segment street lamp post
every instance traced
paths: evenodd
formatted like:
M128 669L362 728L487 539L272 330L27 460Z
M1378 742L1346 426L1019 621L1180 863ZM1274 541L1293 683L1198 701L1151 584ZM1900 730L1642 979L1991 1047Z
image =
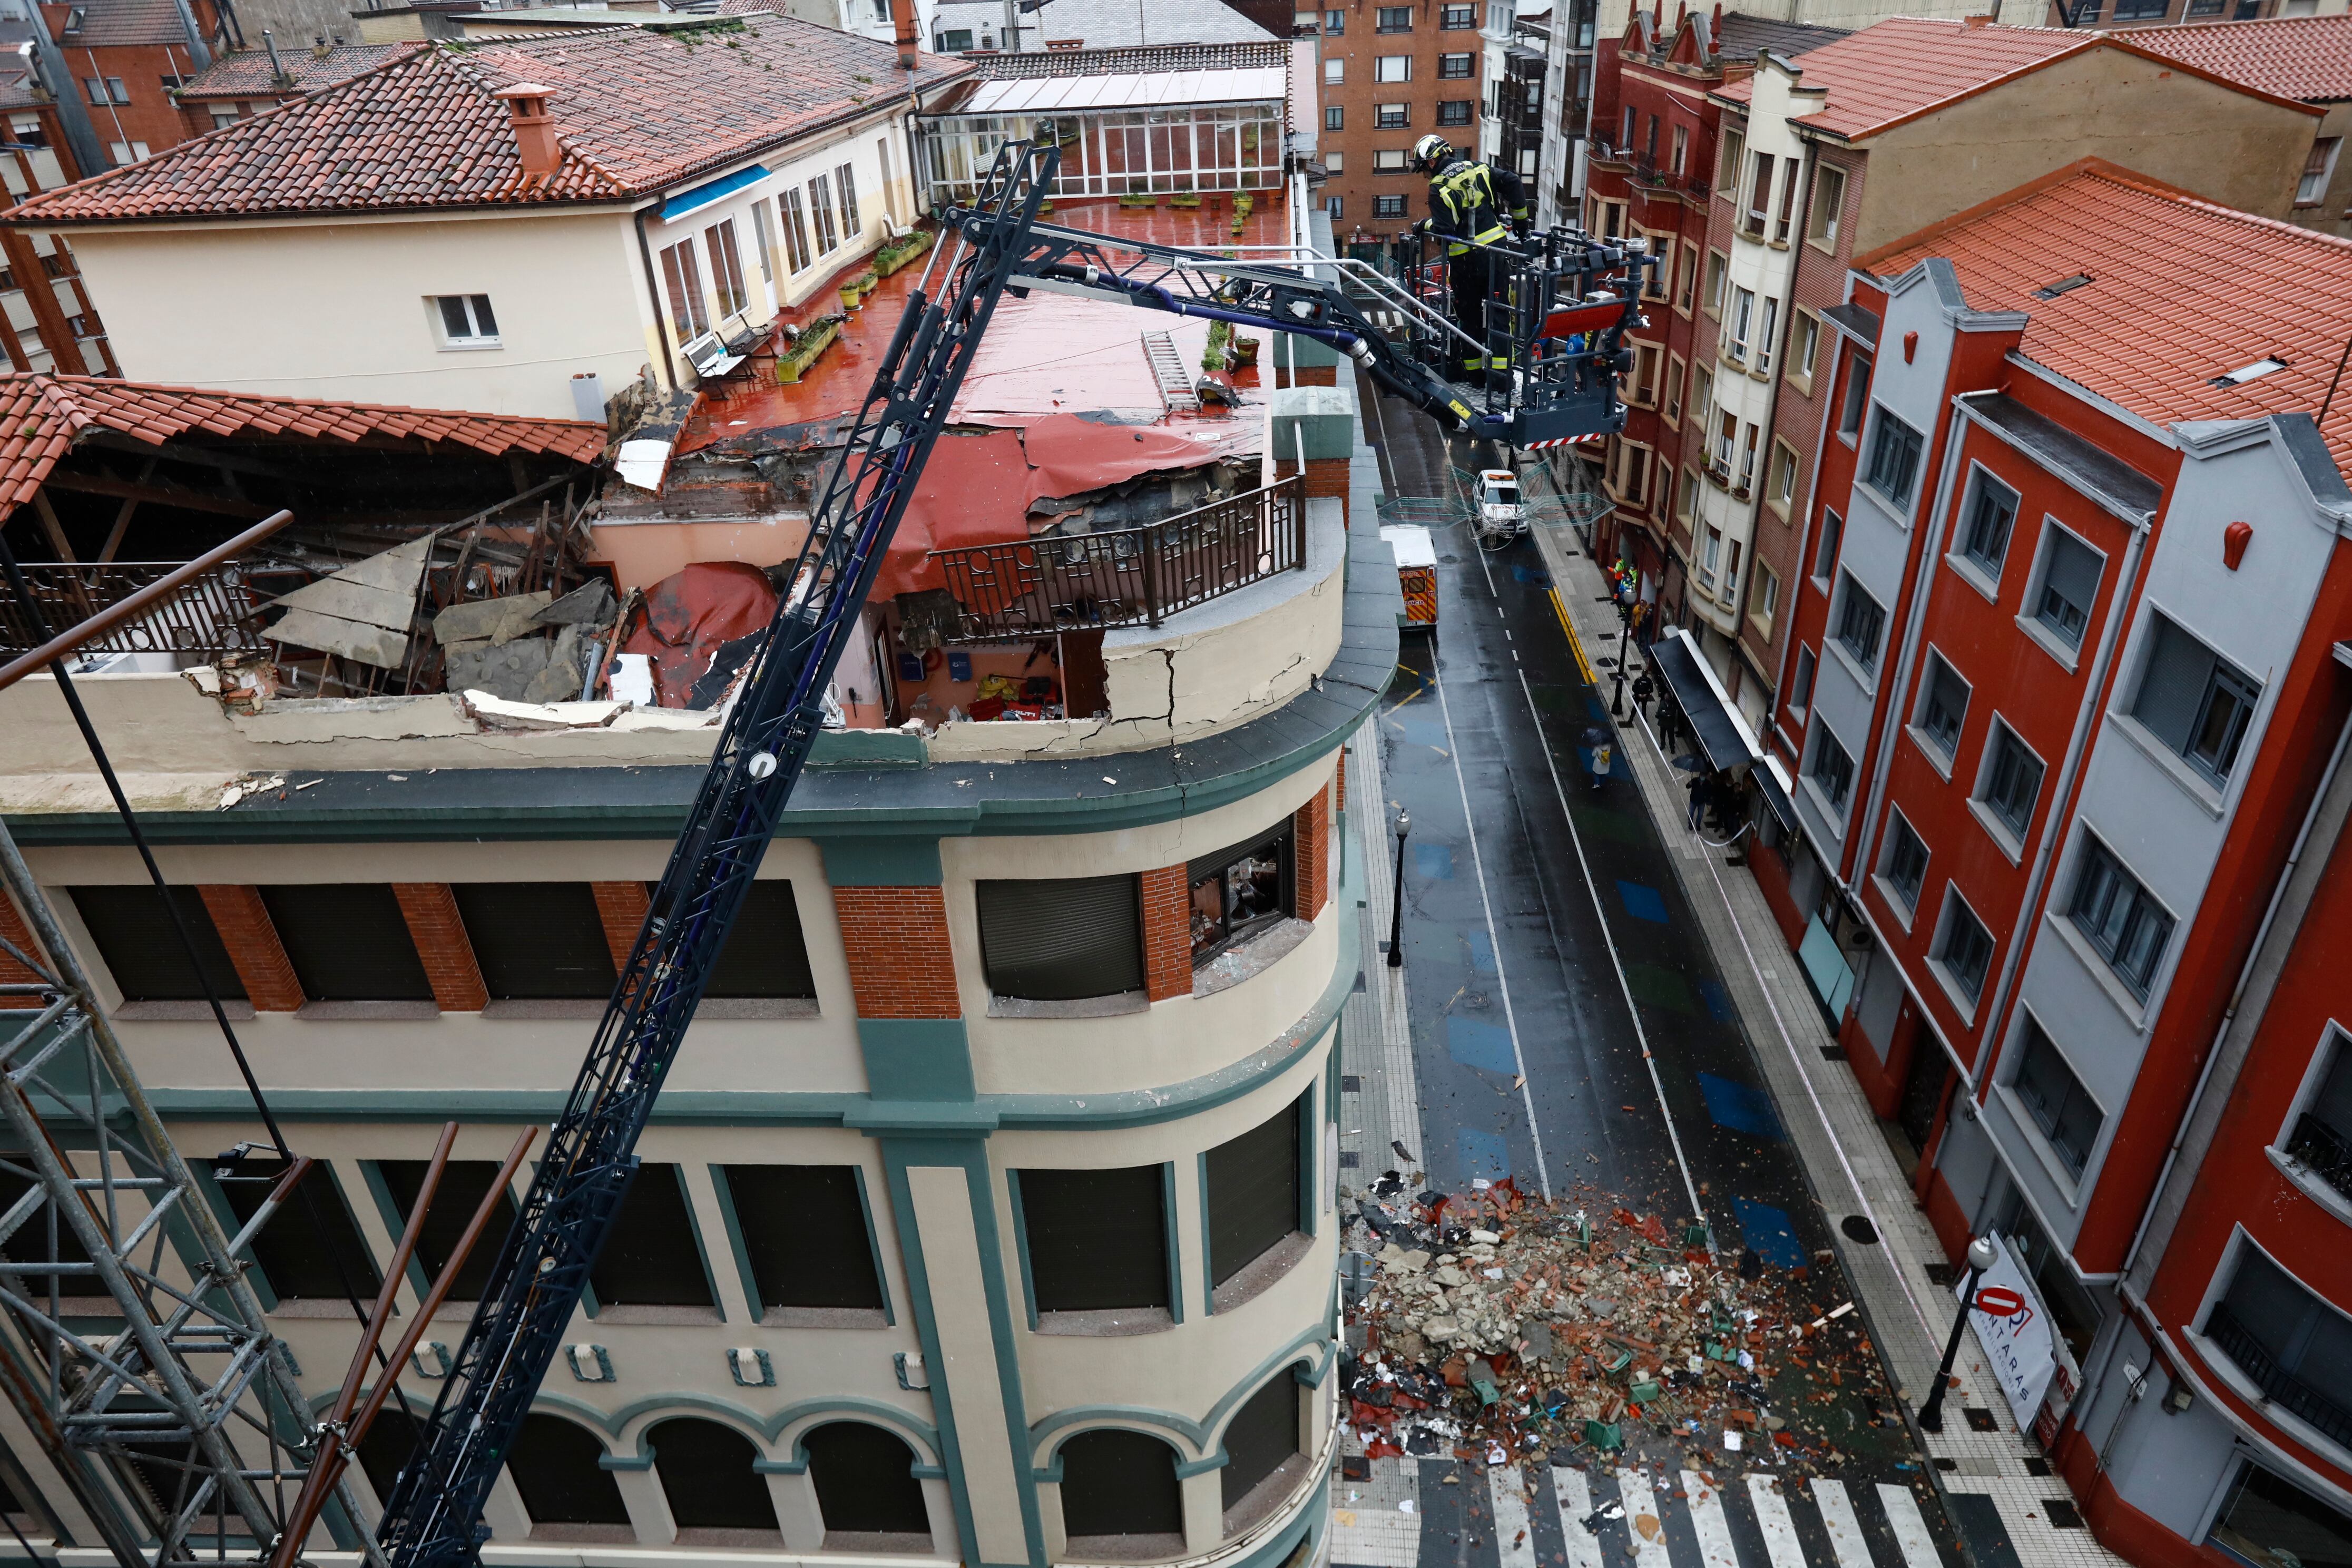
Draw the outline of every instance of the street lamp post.
M1967 1252L1969 1272L1959 1308L1928 1401L1918 1413L1917 1421L1922 1430L1932 1433L1942 1431L1942 1407L1960 1342L1974 1303L1979 1279L1998 1259L1999 1255L1990 1237L1979 1237L1971 1241Z
M1404 849L1410 827L1410 815L1401 809L1396 825L1397 846L1392 899L1392 919L1387 962L1390 968L1401 968L1402 963L1401 940Z

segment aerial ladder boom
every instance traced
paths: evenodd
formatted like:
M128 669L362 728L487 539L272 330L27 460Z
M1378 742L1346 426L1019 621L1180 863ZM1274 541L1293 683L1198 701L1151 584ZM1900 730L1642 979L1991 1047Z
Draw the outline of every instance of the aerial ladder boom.
M812 508L809 534L723 725L714 755L518 1216L502 1247L418 1444L386 1504L377 1536L395 1568L466 1568L478 1557L483 1503L562 1339L636 1165L635 1146L819 728L825 691L840 655L857 632L870 587L1001 296L1008 289L1060 287L1160 310L1314 336L1347 352L1384 384L1475 429L1480 408L1390 342L1336 283L1313 276L1311 262L1260 265L1035 224L1060 163L1056 149L1013 142L1001 151L977 205L948 215L957 243L940 246L914 291L838 458ZM1595 432L1622 420L1612 374L1593 364L1575 407ZM1590 273L1612 264L1596 249ZM1627 285L1623 321L1639 283Z

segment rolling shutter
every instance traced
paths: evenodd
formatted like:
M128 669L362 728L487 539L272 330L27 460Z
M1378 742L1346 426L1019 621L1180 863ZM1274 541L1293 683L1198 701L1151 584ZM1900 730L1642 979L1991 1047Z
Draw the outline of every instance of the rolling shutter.
M1025 1170L1019 1173L1020 1205L1034 1302L1038 1312L1161 1308L1171 1305L1162 1166L1153 1165L1118 1169Z
M615 973L603 923L591 887L583 882L479 882L454 884L452 890L488 994L492 999L605 999L614 988Z
M125 1001L201 1000L205 994L198 969L192 964L161 899L150 883L72 887L68 893ZM247 994L205 905L195 888L173 887L170 895L194 942L204 971L221 997L242 999Z
M1098 878L979 881L975 884L983 957L991 990L1001 997L1033 1000L1071 1000L1118 994L1145 988L1139 879L1129 874Z
M1223 1284L1300 1226L1300 1105L1294 1102L1257 1128L1212 1150L1207 1153L1209 1247L1213 1288Z
M433 1000L435 996L395 896L388 884L292 884L260 888L260 895L307 998L313 1001Z

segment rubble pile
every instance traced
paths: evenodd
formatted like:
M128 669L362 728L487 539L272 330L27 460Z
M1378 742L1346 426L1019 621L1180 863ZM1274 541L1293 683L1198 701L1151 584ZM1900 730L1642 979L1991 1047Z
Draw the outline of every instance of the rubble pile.
M1493 1466L1576 1450L1609 1454L1668 1443L1698 1469L1771 1465L1819 1472L1849 1461L1853 1448L1906 1448L1906 1435L1866 1336L1833 1268L1774 1268L1751 1250L1716 1253L1705 1225L1638 1214L1593 1191L1551 1203L1519 1192L1511 1182L1475 1184L1471 1194L1410 1193L1392 1171L1360 1196L1361 1257L1351 1273L1343 1386L1347 1419L1365 1454L1460 1458Z

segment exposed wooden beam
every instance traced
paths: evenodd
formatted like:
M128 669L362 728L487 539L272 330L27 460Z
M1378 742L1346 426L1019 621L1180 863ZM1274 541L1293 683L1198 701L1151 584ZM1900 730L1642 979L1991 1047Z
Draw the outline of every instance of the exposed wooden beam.
M86 433L74 443L77 450L91 447L219 470L226 469L298 484L307 482L304 478L287 467L233 452L173 441L152 443L116 431L102 429ZM327 449L342 444L323 438L314 440L315 447Z
M123 500L135 500L157 504L257 521L271 514L272 509L231 498L213 495L175 486L137 482L92 474L70 473L61 468L52 470L44 483L51 488Z
M100 563L110 563L114 561L133 515L141 503L138 497L124 499L98 558ZM138 481L143 483L151 479L159 461L152 457L142 465Z
M44 488L36 489L33 498L34 505L51 545L60 562L72 563L79 562Z

